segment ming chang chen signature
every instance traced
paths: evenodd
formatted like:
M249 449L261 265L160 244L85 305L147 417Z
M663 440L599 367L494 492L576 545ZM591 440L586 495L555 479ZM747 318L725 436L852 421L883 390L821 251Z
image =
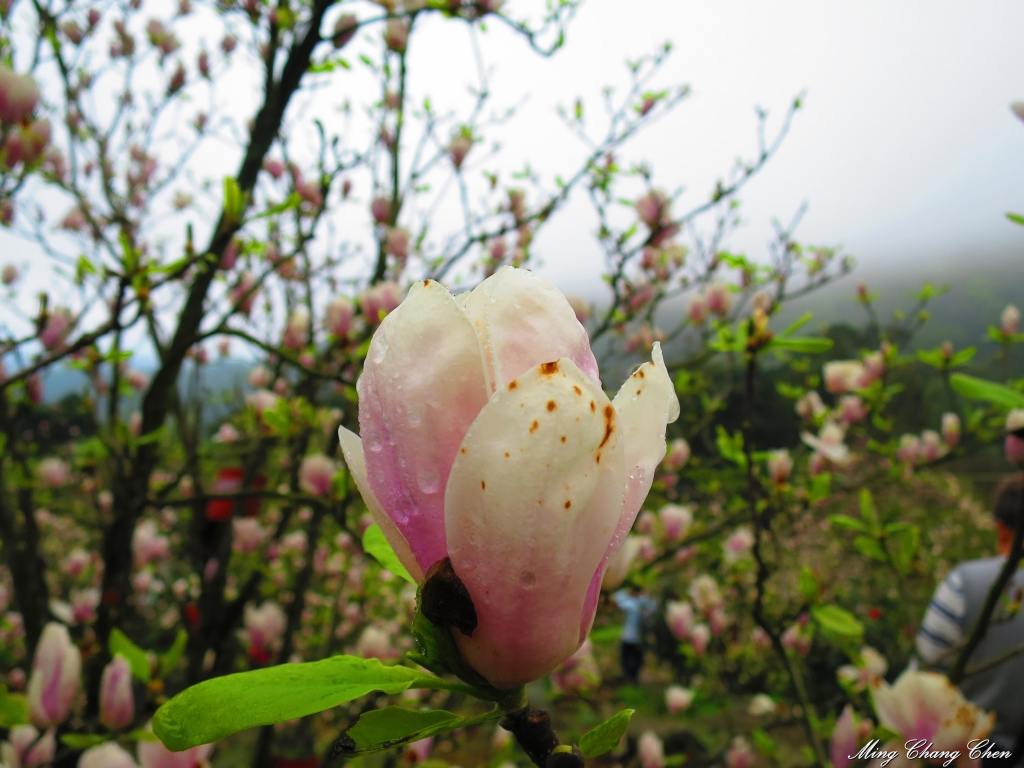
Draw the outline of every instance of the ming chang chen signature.
M903 746L903 752L908 759L938 762L946 768L956 762L964 754L959 750L936 750L928 739L908 740ZM1005 750L1000 750L995 743L987 739L974 739L966 743L967 754L970 759L979 760L983 758L996 759L1010 758L1013 752ZM849 759L877 760L879 766L883 768L900 755L900 750L885 750L880 747L880 740L876 739L868 743L855 755L851 755Z

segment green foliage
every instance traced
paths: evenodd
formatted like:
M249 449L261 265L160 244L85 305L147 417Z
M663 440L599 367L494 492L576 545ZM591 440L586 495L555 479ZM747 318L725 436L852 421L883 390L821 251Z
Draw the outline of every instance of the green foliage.
M28 706L26 697L21 694L10 694L6 686L0 684L0 728L8 728L28 722Z
M415 584L415 580L400 561L378 525L374 523L367 528L363 536L362 545L365 551L373 557L390 572L410 583Z
M302 664L287 664L230 675L206 681L185 690L160 707L153 719L153 730L168 749L177 751L216 741L244 729L296 719L337 706L375 691L396 695L411 687L450 688L451 684L404 666L385 666L378 660L347 656L337 656L321 661Z
M617 713L583 735L579 741L580 750L585 758L592 758L597 757L617 748L622 737L626 732L635 709L626 709Z
M502 716L501 710L496 708L480 716L462 717L443 710L416 710L394 706L362 713L354 725L345 732L354 745L345 750L346 754L355 756L379 751L465 727L497 719Z
M74 750L83 750L100 745L110 740L110 736L95 734L84 734L68 733L60 737L62 743Z
M827 636L843 641L851 641L859 643L863 639L864 625L850 613L837 605L829 604L812 609L811 614L813 618Z
M108 648L111 656L122 655L129 663L133 677L145 682L149 682L151 675L151 667L148 653L134 644L123 632L115 628L109 636Z
M1003 408L1024 408L1024 394L999 384L963 374L954 374L949 377L952 388L968 399L984 401Z

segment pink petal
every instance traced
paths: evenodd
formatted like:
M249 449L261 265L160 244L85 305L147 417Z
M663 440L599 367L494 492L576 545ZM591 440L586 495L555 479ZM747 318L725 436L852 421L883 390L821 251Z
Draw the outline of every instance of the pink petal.
M410 546L394 523L383 511L369 486L366 474L366 467L361 442L358 436L343 427L339 427L339 440L343 455L358 489L370 513L401 562L417 582L422 580L423 572L412 553Z
M621 512L624 483L621 431L614 410L599 385L566 358L531 369L496 393L470 428L451 474L445 498L445 523L452 566L471 594L479 623L471 638L453 632L466 661L497 687L513 687L544 676L576 651L580 644L579 630L588 586L612 536Z
M569 358L595 382L600 383L598 366L590 347L586 332L564 295L552 284L527 270L504 267L483 282L466 298L462 299L466 314L478 334L483 348L490 390L494 392L521 374L540 363Z
M434 281L422 281L413 286L404 302L385 318L374 335L358 385L360 426L369 485L378 503L409 544L422 572L447 555L444 527L444 492L453 462L468 428L488 399L479 343L473 328L446 289Z

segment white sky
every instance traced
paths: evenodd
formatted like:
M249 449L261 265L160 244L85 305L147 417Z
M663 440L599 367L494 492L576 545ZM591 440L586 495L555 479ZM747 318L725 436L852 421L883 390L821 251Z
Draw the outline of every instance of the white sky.
M1005 221L1006 210L1024 211L1024 125L1008 110L1009 102L1024 98L1024 5L1016 0L988 0L980 4L949 0L859 0L853 4L818 0L587 0L569 32L567 46L549 61L534 55L515 37L498 29L482 37L498 105L526 102L512 126L497 133L516 167L521 157L548 171L570 170L583 150L553 115L556 103L570 104L580 94L596 110L603 85L623 82L624 60L647 53L668 38L676 45L661 83L689 83L693 95L669 118L635 141L627 157L652 162L658 184L670 190L686 184L690 203L701 202L737 155L754 152L755 104L779 118L794 95L806 89L806 104L781 152L741 196L747 225L729 244L732 250L762 254L772 217L787 220L805 199L811 206L797 237L808 243L842 244L865 266L902 260L915 264L971 257L982 270L987 260L1024 255L1024 229ZM566 290L599 296L599 254L593 236L595 222L581 194L534 242L547 275ZM465 28L434 17L412 47L413 91L430 94L440 106L458 103L473 72ZM378 96L368 81L351 79L336 85L338 97ZM36 252L0 233L0 254L22 261ZM31 281L39 288L47 278L38 268ZM530 0L507 0L511 11Z

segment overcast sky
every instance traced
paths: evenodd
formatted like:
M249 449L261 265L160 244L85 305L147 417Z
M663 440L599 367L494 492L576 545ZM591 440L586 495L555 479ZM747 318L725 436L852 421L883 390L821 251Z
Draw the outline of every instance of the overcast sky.
M550 61L533 55L517 37L495 29L483 37L485 56L493 70L491 85L501 104L525 103L516 121L499 134L510 157L530 157L536 166L569 170L583 150L554 117L554 106L582 96L595 109L604 84L623 84L623 61L650 52L668 38L676 45L661 84L688 83L693 94L675 113L632 144L628 158L650 160L659 184L670 190L686 184L689 202L701 202L737 156L756 151L754 106L759 104L778 120L795 94L806 90L806 103L780 153L742 195L745 228L728 244L734 250L763 255L772 217L788 219L804 200L811 207L797 236L811 244L843 244L864 266L897 260L922 265L958 258L974 259L981 270L992 260L1024 255L1024 229L1006 222L1006 210L1024 211L1024 125L1007 106L1024 96L1024 3L1014 0L965 3L960 0L859 0L853 4L813 0L587 0L570 30L566 46ZM565 289L597 295L600 258L592 235L596 225L581 195L535 242L545 273ZM442 105L457 102L472 74L466 27L434 17L412 48L413 89ZM377 96L372 84L341 80L333 92L354 98ZM31 253L3 236L0 246L11 256ZM507 0L512 12L532 0ZM42 286L45 273L36 269L33 282Z

